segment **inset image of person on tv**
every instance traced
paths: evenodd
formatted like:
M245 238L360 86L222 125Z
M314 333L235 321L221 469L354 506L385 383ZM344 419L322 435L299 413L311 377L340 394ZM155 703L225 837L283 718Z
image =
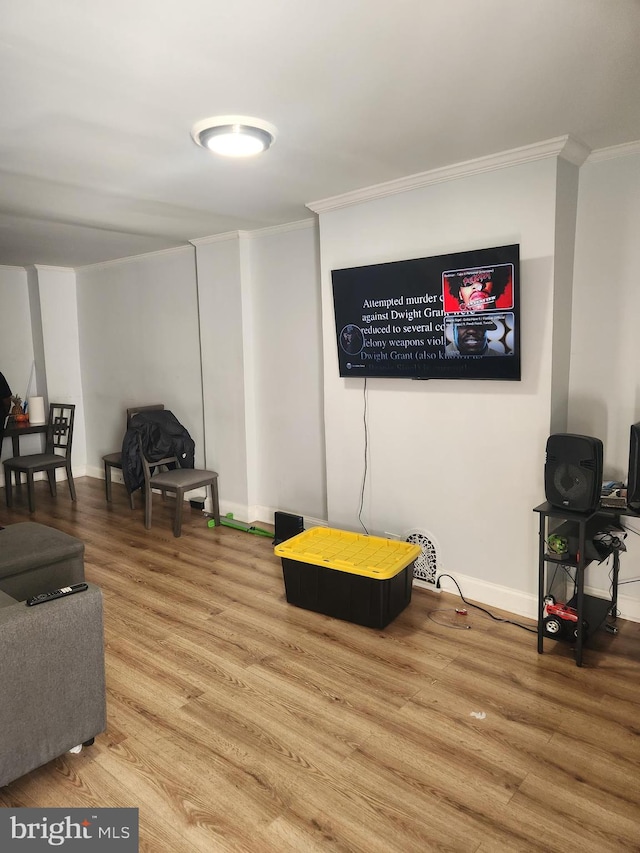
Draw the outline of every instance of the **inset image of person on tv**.
M513 264L500 264L489 267L480 267L442 272L444 314L500 310L513 307Z
M339 337L340 348L346 353L350 355L355 355L361 352L364 346L364 336L362 330L354 324L348 324L342 328Z
M445 356L454 358L461 357L482 357L509 356L513 354L514 339L514 317L512 313L498 315L466 317L447 317L445 324Z

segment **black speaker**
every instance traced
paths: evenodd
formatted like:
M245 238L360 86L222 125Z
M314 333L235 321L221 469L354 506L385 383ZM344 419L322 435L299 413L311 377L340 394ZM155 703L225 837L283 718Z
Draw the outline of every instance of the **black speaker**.
M274 517L275 534L273 544L278 545L292 537L304 531L304 520L302 516L276 511Z
M602 484L603 456L603 445L601 440L595 437L580 435L559 433L549 436L546 447L546 458L544 475L546 499L551 505L579 512L591 512L596 509L599 503Z

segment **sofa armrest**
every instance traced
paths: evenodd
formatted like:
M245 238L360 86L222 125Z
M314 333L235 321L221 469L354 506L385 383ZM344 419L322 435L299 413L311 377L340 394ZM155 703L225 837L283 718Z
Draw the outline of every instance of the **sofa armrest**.
M106 721L102 593L98 587L90 583L86 591L28 608L24 601L0 608L0 667L2 686L0 693L0 787L66 752L69 748L90 740L105 729Z
M12 606L16 603L15 599L0 589L0 608L6 607L8 606Z

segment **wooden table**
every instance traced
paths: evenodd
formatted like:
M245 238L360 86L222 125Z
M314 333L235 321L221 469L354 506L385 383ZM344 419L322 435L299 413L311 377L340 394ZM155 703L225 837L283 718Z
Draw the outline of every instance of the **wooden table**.
M28 423L18 424L10 420L5 428L3 437L11 437L12 441L12 456L20 456L20 438L25 435L34 434L46 434L47 430L47 424L33 425Z

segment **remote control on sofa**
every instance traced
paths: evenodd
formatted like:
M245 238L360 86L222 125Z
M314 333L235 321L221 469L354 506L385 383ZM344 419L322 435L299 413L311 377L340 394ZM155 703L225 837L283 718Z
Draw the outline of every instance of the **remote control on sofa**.
M29 598L26 602L26 606L32 606L77 593L88 589L88 585L85 583L76 583L76 584L58 589Z

